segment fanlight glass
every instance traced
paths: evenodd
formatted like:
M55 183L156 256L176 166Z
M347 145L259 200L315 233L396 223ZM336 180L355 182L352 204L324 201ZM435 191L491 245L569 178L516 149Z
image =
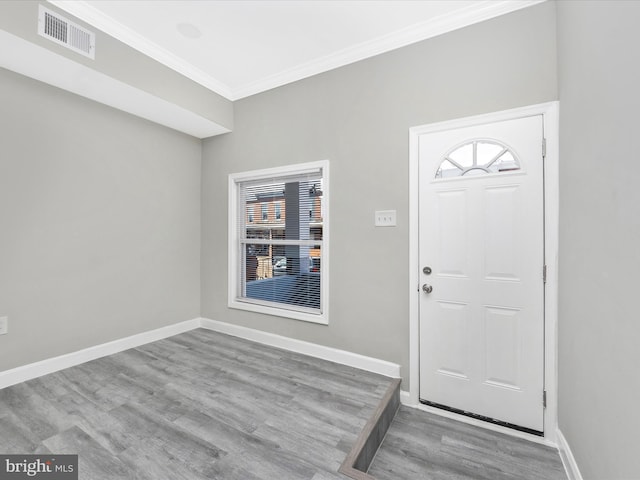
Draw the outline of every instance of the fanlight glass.
M515 171L521 169L520 164L514 153L506 146L496 141L490 140L475 140L462 145L446 155L436 173L435 178L440 179L464 176L472 176L488 174L501 173Z

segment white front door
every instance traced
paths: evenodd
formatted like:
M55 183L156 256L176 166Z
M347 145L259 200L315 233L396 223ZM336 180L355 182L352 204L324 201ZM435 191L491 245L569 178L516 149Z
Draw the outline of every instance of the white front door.
M544 300L543 121L542 114L518 119L421 135L419 142L419 236L420 254L420 399L432 405L452 409L539 432L543 431L544 351Z

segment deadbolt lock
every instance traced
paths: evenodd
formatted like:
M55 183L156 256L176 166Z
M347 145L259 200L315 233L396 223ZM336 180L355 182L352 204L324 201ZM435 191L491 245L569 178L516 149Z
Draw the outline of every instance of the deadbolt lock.
M430 275L432 272L432 271L431 267L427 266L426 265L423 269L423 273L426 275Z

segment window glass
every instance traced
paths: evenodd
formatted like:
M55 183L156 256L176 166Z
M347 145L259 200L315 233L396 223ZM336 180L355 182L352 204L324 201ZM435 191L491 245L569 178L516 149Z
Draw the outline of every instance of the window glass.
M520 165L514 153L506 146L494 140L474 140L456 148L444 157L436 173L435 178L440 179L465 176L466 177L489 174L514 171L520 169Z

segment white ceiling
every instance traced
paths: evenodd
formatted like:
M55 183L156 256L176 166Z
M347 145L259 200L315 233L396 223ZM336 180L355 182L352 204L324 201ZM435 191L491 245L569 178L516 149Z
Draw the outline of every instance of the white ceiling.
M48 0L53 4L232 101L381 53L544 1L540 0L420 0L415 1L361 0L352 1L257 0L159 0Z

